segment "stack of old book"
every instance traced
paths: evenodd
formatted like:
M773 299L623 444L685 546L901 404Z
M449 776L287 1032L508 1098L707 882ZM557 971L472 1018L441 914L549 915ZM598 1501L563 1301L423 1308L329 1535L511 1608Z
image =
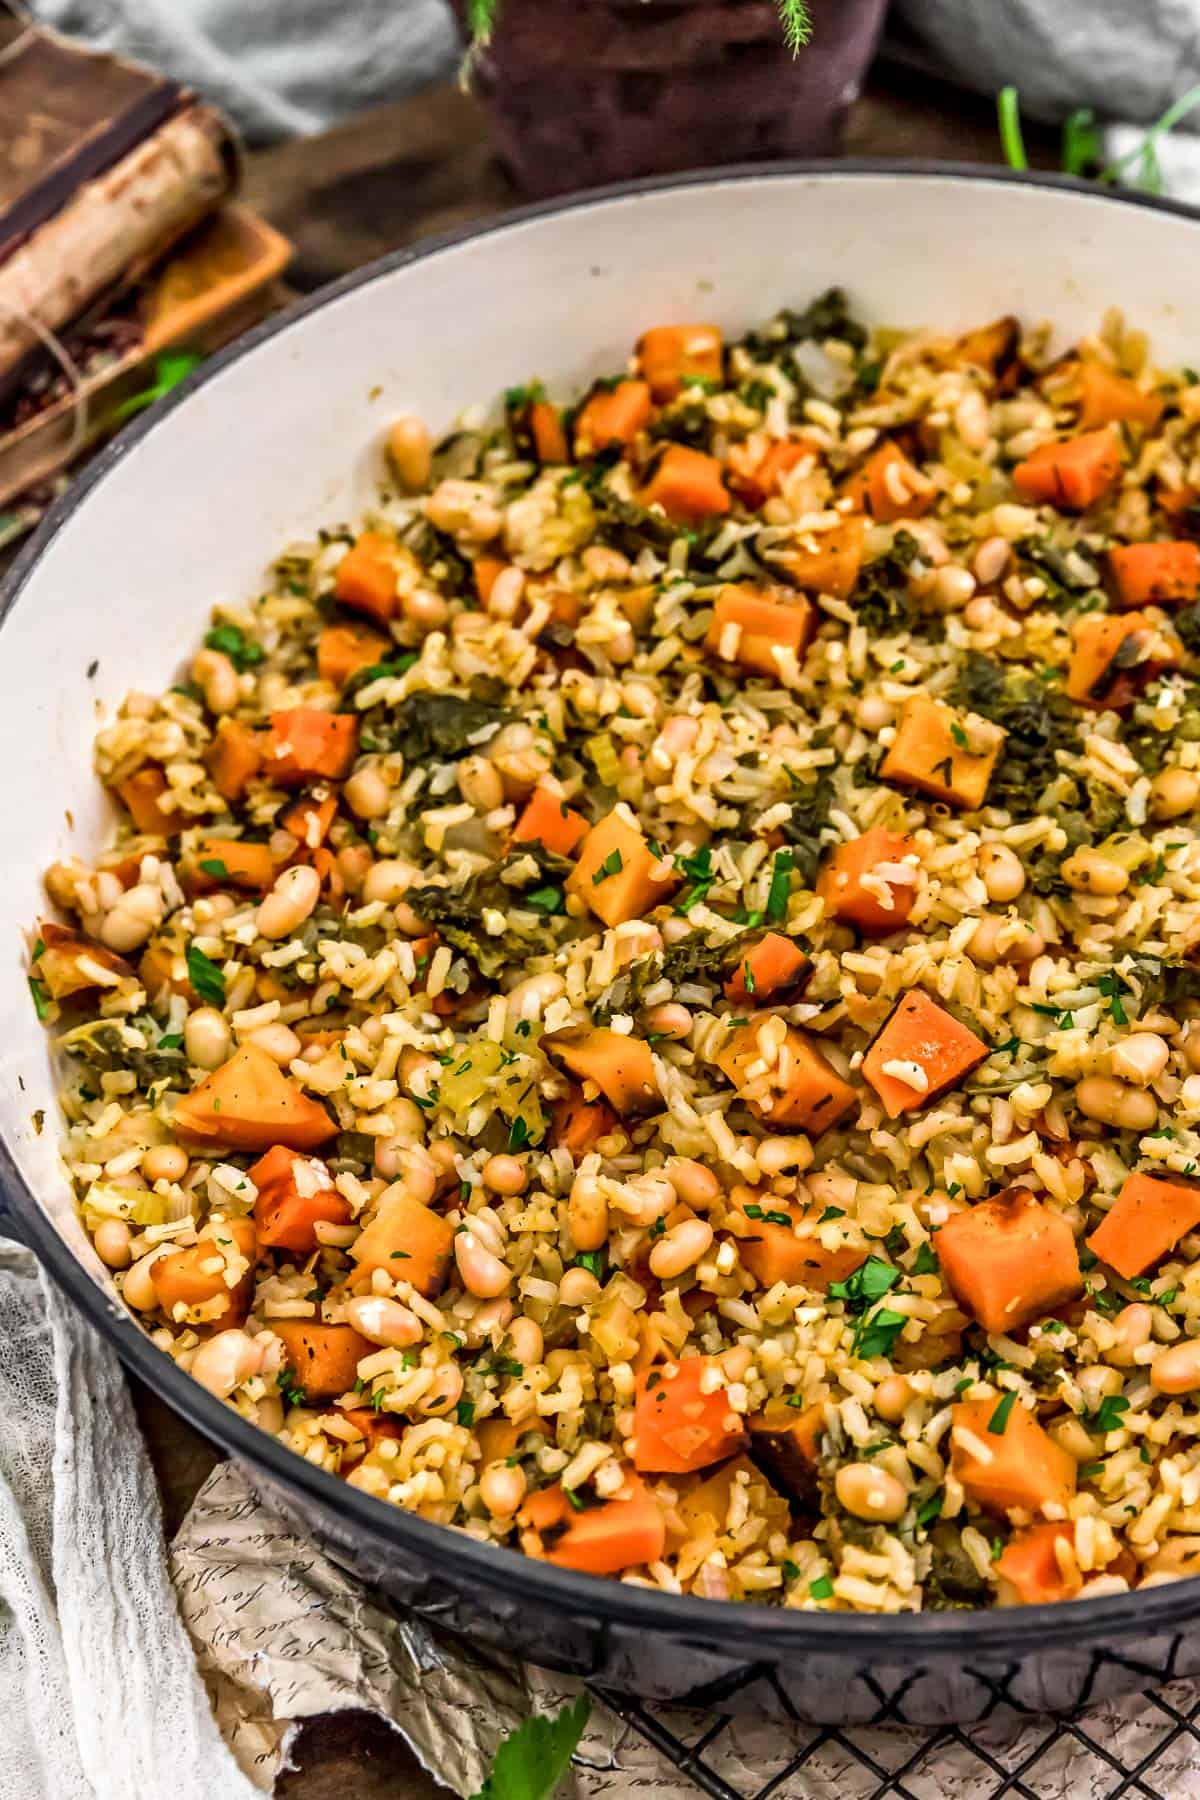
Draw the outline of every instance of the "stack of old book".
M117 58L90 52L20 20L0 16L0 545L36 518L79 453L112 431L206 354L276 306L290 245L259 217L234 202L239 164L229 128L219 114L169 78Z

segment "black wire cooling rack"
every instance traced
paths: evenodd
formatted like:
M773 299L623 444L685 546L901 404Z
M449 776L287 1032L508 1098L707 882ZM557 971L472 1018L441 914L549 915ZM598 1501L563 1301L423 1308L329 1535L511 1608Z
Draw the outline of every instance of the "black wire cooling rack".
M1187 1679L1066 1719L1015 1713L1000 1699L975 1725L919 1728L887 1722L886 1710L865 1730L803 1724L777 1687L774 1694L789 1715L791 1729L781 1728L778 1765L742 1785L733 1785L717 1767L724 1757L736 1720L732 1712L695 1713L659 1708L594 1687L593 1695L713 1800L808 1800L809 1795L858 1800L943 1800L951 1792L967 1800L1050 1800L1191 1800L1200 1794L1200 1683Z

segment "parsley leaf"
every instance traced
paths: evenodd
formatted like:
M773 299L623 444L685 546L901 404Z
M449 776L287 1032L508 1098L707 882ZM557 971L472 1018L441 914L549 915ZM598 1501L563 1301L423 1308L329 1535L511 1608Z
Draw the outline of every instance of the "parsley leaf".
M932 1245L928 1242L923 1242L919 1247L911 1271L916 1274L937 1274L940 1266Z
M38 1019L45 1020L49 1011L50 1002L44 984L37 978L29 977L28 984Z
M1122 1415L1129 1410L1130 1402L1124 1395L1105 1396L1096 1411L1087 1416L1086 1422L1090 1430L1099 1434L1121 1429L1123 1422Z
M765 911L767 920L774 923L780 922L786 918L790 891L793 858L790 850L782 849L775 854Z
M623 867L623 860L620 850L613 849L602 861L592 876L592 882L594 886L599 885L606 879L620 872Z
M225 1004L225 984L223 974L219 966L193 944L189 944L186 951L186 963L189 982L202 1002L220 1008Z
M547 1800L566 1774L591 1712L591 1698L584 1694L553 1717L533 1716L526 1720L504 1740L497 1751L493 1766L482 1788L472 1800Z
M989 1434L1003 1435L1017 1398L1016 1393L1010 1390L1002 1396L988 1420L987 1427Z
M900 1332L907 1321L907 1315L886 1308L880 1308L861 1322L856 1334L852 1353L859 1358L866 1360L890 1355Z
M204 638L205 647L226 654L239 673L264 661L265 653L261 645L246 636L239 626L231 624L222 624L210 630Z
M853 1311L861 1311L881 1298L893 1287L900 1277L900 1270L877 1257L872 1256L844 1281L832 1282L828 1289L829 1298L846 1300Z

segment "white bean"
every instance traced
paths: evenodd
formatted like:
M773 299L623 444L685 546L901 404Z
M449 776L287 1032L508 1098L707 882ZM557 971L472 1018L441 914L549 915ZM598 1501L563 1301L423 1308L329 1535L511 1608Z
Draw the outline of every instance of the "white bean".
M712 1170L694 1159L671 1158L665 1166L664 1172L680 1202L700 1210L706 1210L714 1204L721 1194L720 1181Z
M558 1300L561 1305L571 1307L585 1306L597 1299L601 1291L599 1281L588 1269L573 1266L565 1271L559 1283Z
M498 1154L490 1157L484 1165L481 1172L484 1185L499 1195L512 1197L524 1192L528 1180L527 1171L518 1158L505 1154Z
M525 1369L543 1361L544 1339L542 1330L535 1320L523 1316L513 1320L508 1328L508 1338L514 1357Z
M1152 1331L1153 1315L1150 1307L1139 1302L1125 1306L1112 1321L1116 1336L1114 1344L1104 1353L1108 1361L1119 1367L1132 1367L1135 1363L1135 1352L1149 1343Z
M356 1296L346 1307L347 1322L364 1337L383 1348L408 1348L420 1342L423 1335L423 1327L417 1315L396 1300L383 1296Z
M205 1006L190 1013L184 1025L184 1045L189 1064L211 1071L221 1065L229 1056L231 1044L230 1026L221 1013L214 1008Z
M144 944L161 921L164 908L163 892L157 883L140 883L120 896L101 924L99 937L106 947L120 954L134 950Z
M277 879L271 892L261 903L257 911L256 924L261 936L276 941L286 938L296 931L313 912L320 895L320 877L315 868L306 864L298 864L285 870Z
M1167 821L1180 817L1194 810L1200 800L1200 777L1194 772L1177 767L1169 767L1160 771L1150 782L1149 811L1153 819Z
M240 681L235 667L229 657L222 652L204 648L194 658L191 665L192 678L202 691L207 709L214 715L228 714L237 707L240 697Z
M185 1151L177 1145L160 1145L149 1148L142 1157L141 1171L151 1183L161 1180L176 1182L182 1179L188 1170L189 1159Z
M504 793L500 775L486 756L476 754L465 757L458 764L457 773L459 790L462 798L480 814L486 815L502 805Z
M456 1261L461 1279L467 1290L478 1297L491 1299L506 1293L511 1285L511 1273L501 1260L488 1249L470 1229L463 1229L456 1234L454 1242Z
M1149 1131L1157 1120L1157 1106L1153 1095L1108 1077L1090 1076L1079 1082L1075 1089L1075 1098L1078 1109L1088 1117L1124 1130Z
M190 1373L201 1385L222 1399L227 1398L245 1381L258 1372L262 1364L264 1346L240 1329L234 1328L218 1333L201 1345L193 1357Z
M413 871L409 864L393 859L383 859L373 864L365 876L362 891L363 899L368 902L379 901L389 906L399 900L404 892L412 885Z
M595 1177L580 1175L575 1178L568 1200L568 1226L574 1247L579 1251L588 1252L596 1250L603 1246L608 1236L608 1203Z
M800 1136L793 1137L774 1136L763 1139L759 1146L755 1157L762 1172L769 1176L776 1176L791 1168L802 1171L810 1166L813 1160L812 1145L806 1137Z
M509 1518L518 1511L525 1497L527 1486L526 1476L519 1466L509 1467L504 1463L497 1462L484 1469L480 1479L480 1496L489 1513L496 1518Z
M1175 1395L1193 1392L1200 1387L1200 1340L1190 1340L1161 1351L1149 1368L1151 1384L1158 1392Z
M389 429L386 442L387 455L403 488L410 494L420 493L429 482L432 460L432 443L430 433L422 420L414 414L398 416Z
M135 1310L143 1312L156 1310L158 1305L157 1293L151 1278L151 1269L158 1253L152 1253L133 1264L126 1273L121 1288L122 1298Z
M714 1236L712 1227L705 1220L692 1219L683 1221L663 1234L651 1250L648 1259L651 1272L656 1278L665 1280L677 1277L696 1265L711 1246Z
M93 1240L98 1256L111 1269L122 1269L127 1268L131 1260L131 1233L128 1225L122 1220L105 1219L96 1228Z
M367 762L357 768L345 782L342 791L347 805L360 819L371 820L385 816L391 804L391 788L378 764Z
M1007 845L986 842L979 850L978 859L981 876L990 899L994 902L1006 904L1016 899L1024 890L1026 883L1025 871L1018 857Z
M839 1469L835 1478L835 1489L838 1500L845 1510L862 1519L891 1523L900 1519L907 1507L907 1493L900 1481L886 1471L867 1463L846 1464Z

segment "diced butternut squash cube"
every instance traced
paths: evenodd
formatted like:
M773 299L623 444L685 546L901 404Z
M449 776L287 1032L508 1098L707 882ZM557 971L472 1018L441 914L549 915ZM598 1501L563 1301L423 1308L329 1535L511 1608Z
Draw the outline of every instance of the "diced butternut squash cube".
M195 1245L162 1256L150 1265L150 1275L159 1307L172 1322L187 1322L203 1334L243 1324L249 1312L254 1295L257 1236L253 1222L246 1218L211 1221L200 1231Z
M496 582L499 578L511 565L501 558L488 555L481 555L473 560L472 569L477 595L483 607L487 605Z
M679 885L679 876L672 870L658 871L662 858L651 849L628 808L620 805L589 830L580 847L576 867L564 883L568 892L577 896L606 926L613 927L645 916L667 900Z
M1025 1189L1014 1187L952 1215L935 1234L934 1245L943 1273L956 1299L988 1333L1009 1333L1049 1315L1084 1292L1075 1238L1065 1217Z
M317 1223L344 1225L352 1218L351 1206L337 1190L324 1162L300 1154L283 1145L276 1145L254 1164L248 1174L258 1190L254 1211L260 1247L287 1250L305 1257L318 1247Z
M190 982L185 955L160 939L155 939L148 945L139 962L138 974L149 998L155 1002L164 991L178 995L187 1000L191 1007L201 1003Z
M1193 603L1200 594L1200 545L1188 540L1150 542L1116 547L1108 552L1108 563L1121 607L1134 608L1150 605L1168 606Z
M799 666L816 624L812 606L802 596L783 602L769 598L759 591L742 585L723 588L716 603L704 646L712 655L752 672L776 679L790 675Z
M73 994L108 985L103 978L106 973L122 980L133 978L133 969L120 956L87 938L52 921L43 921L39 928L38 940L42 947L32 963L32 978L41 982L52 999L61 1000Z
M278 819L279 827L298 840L301 852L305 854L319 849L327 837L337 813L337 796L321 788L283 809Z
M1182 663L1182 649L1176 637L1149 616L1137 611L1117 614L1089 614L1078 620L1072 628L1073 649L1065 683L1066 694L1078 703L1108 710L1119 710L1133 703L1141 691L1159 674Z
M762 1015L742 1026L734 1028L715 1057L716 1064L752 1111L774 1126L794 1128L818 1136L859 1105L854 1089L828 1064L808 1038L790 1027L776 1053L768 1061L759 1035L767 1017Z
M377 1211L348 1252L356 1264L355 1284L367 1285L374 1270L381 1269L393 1280L405 1280L429 1299L435 1296L444 1285L453 1244L454 1228L440 1215L396 1185L385 1190L379 1201Z
M728 1218L738 1244L741 1262L765 1289L782 1282L825 1292L833 1281L843 1281L867 1260L868 1249L846 1240L838 1222L831 1221L822 1230L817 1227L821 1210L807 1212L764 1191L754 1202L747 1202ZM828 1236L833 1247L827 1247L823 1237Z
M890 1118L928 1105L970 1074L990 1053L990 1047L919 988L904 995L867 1052L862 1065L863 1074L875 1090Z
M825 902L826 914L870 936L886 936L905 927L916 896L916 848L910 836L874 826L860 836L835 848L818 873L816 892Z
M513 831L513 843L537 842L550 852L565 857L571 855L588 832L587 820L580 814L570 809L561 797L545 786L538 786L532 793Z
M1161 396L1140 387L1132 380L1118 375L1093 358L1081 362L1079 373L1080 403L1079 425L1086 431L1110 424L1124 423L1135 424L1148 431L1156 426L1163 412L1164 402Z
M552 1105L551 1141L554 1146L566 1148L577 1162L602 1138L610 1134L616 1127L616 1116L604 1100L586 1101L580 1088L572 1086L571 1090Z
M191 1141L262 1153L279 1143L298 1150L311 1150L335 1136L339 1127L320 1103L302 1091L258 1045L245 1043L224 1063L178 1101L173 1116L174 1130Z
M347 1423L354 1427L360 1435L360 1441L345 1444L343 1450L343 1463L338 1472L350 1473L350 1465L374 1450L383 1439L399 1440L403 1435L407 1422L392 1415L383 1414L366 1407L342 1407L341 1412Z
M385 628L398 606L398 586L395 547L380 534L368 531L361 534L339 564L335 576L335 597L344 606L363 613Z
M677 1509L681 1518L697 1532L725 1535L730 1512L730 1503L736 1487L754 1492L757 1503L752 1509L755 1515L766 1518L769 1531L789 1531L790 1511L787 1501L773 1489L760 1468L747 1455L738 1455L692 1487L679 1500Z
M659 506L670 521L694 527L712 517L721 516L730 510L731 498L723 483L721 465L714 457L680 444L671 444L662 456L650 480L641 491L639 498L644 508Z
M732 977L724 983L724 996L736 1006L748 1002L760 1007L770 998L778 1004L791 1004L802 992L813 971L812 959L796 942L780 933L770 932L744 952Z
M735 494L751 509L757 510L779 491L788 474L806 460L815 461L820 452L810 439L799 437L771 443L764 449L751 446L754 440L732 445L726 458L726 481Z
M954 366L972 366L997 379L1002 377L1015 365L1020 343L1020 323L1013 315L1006 315L983 327L977 328L962 335L954 344L950 360Z
M804 590L846 600L852 596L861 567L866 527L864 515L856 512L846 515L831 529L811 533L809 539L772 553L771 562L791 583Z
M743 1448L746 1424L731 1407L726 1381L715 1356L693 1356L643 1371L636 1377L634 1411L634 1465L642 1473L687 1473L711 1466Z
M1036 1513L1048 1506L1065 1509L1076 1489L1076 1461L1047 1435L1032 1412L1018 1400L1010 1405L1007 1397L975 1401L961 1401L953 1406L951 1429L951 1468L969 1498L985 1510L1003 1514L1016 1507Z
M653 410L649 384L640 380L623 380L610 390L598 389L586 400L575 421L574 434L575 455L585 458L614 445L624 448L632 444L651 419Z
M340 689L362 670L378 663L391 647L391 640L365 626L354 623L329 625L320 634L317 647L317 670L321 679Z
M376 1353L377 1346L346 1324L325 1324L307 1320L278 1319L270 1321L270 1328L283 1344L289 1373L295 1386L302 1390L307 1402L316 1402L334 1399L353 1390L357 1377L357 1365L363 1359Z
M543 1045L572 1073L582 1080L593 1082L618 1115L624 1117L638 1117L661 1110L662 1101L650 1046L641 1040L601 1026L554 1033L542 1038Z
M1119 439L1111 426L1070 438L1048 443L1035 450L1012 470L1013 483L1021 498L1033 504L1045 503L1070 511L1083 511L1110 492L1121 478L1122 456Z
M637 354L640 373L649 384L652 398L662 404L677 398L691 379L719 385L722 377L722 337L719 329L711 324L653 327L638 340Z
M232 804L242 799L249 784L260 772L263 758L263 735L237 720L223 718L219 723L215 737L206 754L205 759L215 786L224 799Z
M146 766L118 784L116 791L131 815L138 832L158 837L176 836L189 822L187 816L174 805L164 772L156 766Z
M919 693L904 703L892 742L879 769L881 779L931 796L953 806L973 811L984 804L989 781L1007 735L1001 726L969 712L962 712L941 701Z
M270 714L270 729L263 746L263 772L274 782L282 786L294 786L322 780L341 780L349 773L357 754L359 720L350 714L334 713L313 707L301 706Z
M821 1441L827 1430L824 1403L818 1402L805 1406L793 1406L787 1398L777 1397L769 1400L761 1412L750 1417L747 1422L750 1435L750 1453L756 1463L765 1469L780 1489L802 1505L810 1506L817 1497L817 1469Z
M1090 1249L1127 1281L1138 1277L1173 1250L1182 1238L1200 1227L1200 1183L1135 1173L1128 1176L1117 1199L1087 1241Z
M843 496L851 499L857 510L867 510L875 521L881 523L921 517L930 510L936 499L935 485L910 460L894 442L886 440L870 453L860 469L842 487Z
M559 1484L531 1495L518 1515L518 1524L541 1533L544 1558L556 1566L596 1575L612 1575L661 1560L666 1545L666 1521L652 1493L630 1470L615 1497L577 1511Z
M190 894L205 894L223 886L231 886L255 893L264 893L273 885L279 866L269 844L204 836L196 838L180 858L180 876L183 887Z
M996 1561L995 1568L1000 1581L998 1604L1047 1604L1072 1598L1082 1586L1082 1580L1074 1554L1074 1526L1065 1522L1047 1522L1024 1528L1013 1535Z

